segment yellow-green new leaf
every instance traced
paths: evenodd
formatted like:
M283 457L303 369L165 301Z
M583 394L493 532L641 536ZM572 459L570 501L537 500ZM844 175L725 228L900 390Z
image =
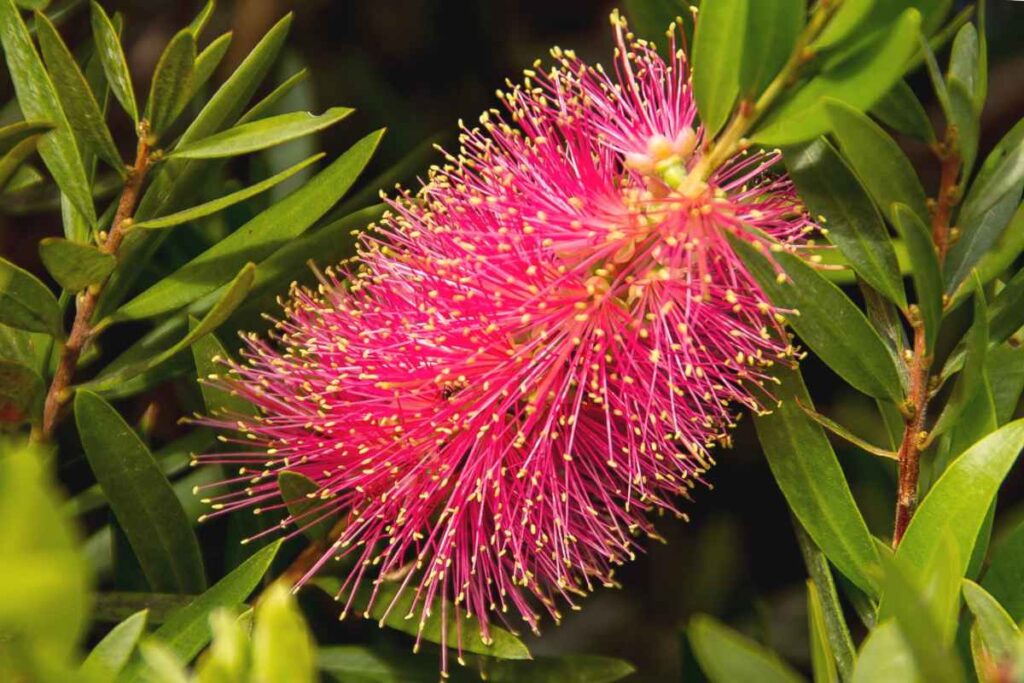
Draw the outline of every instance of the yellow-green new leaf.
M188 29L184 29L175 35L165 49L154 71L146 109L146 117L154 134L160 134L170 126L184 108L193 93L192 87L197 52L194 34Z
M279 582L270 586L262 595L255 614L253 636L252 683L275 683L279 681L290 681L296 683L313 683L318 679L315 662L316 645L308 626L291 593L286 586Z
M112 92L121 105L137 124L139 118L138 109L129 71L117 29L101 5L94 0L91 4L91 24L94 40L103 69Z
M114 256L88 244L73 242L60 238L49 237L40 241L39 248L40 257L47 270L64 289L70 292L78 292L91 285L102 282L113 271L117 262Z
M353 109L342 107L334 107L319 115L313 115L307 112L295 112L267 118L240 125L207 138L195 141L176 148L169 156L173 158L201 159L220 158L241 155L275 146L316 132L333 125L352 113Z
M975 582L965 579L962 588L964 600L975 619L982 643L989 654L997 663L1010 661L1023 654L1022 647L1021 632L1014 620L993 596Z
M90 652L81 668L83 680L115 680L127 664L145 630L149 610L143 608L114 627Z
M56 92L73 131L83 147L102 159L123 176L126 170L96 98L78 64L55 27L45 15L37 11L35 16L39 43L44 61L54 82Z
M220 211L228 207L246 200L263 192L282 182L325 156L323 153L318 153L270 177L251 186L207 202L166 216L142 221L134 224L134 228L158 229L170 227L193 221Z

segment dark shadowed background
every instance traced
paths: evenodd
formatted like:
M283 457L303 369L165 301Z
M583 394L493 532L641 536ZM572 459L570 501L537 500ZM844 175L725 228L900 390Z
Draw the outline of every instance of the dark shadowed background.
M233 68L271 24L288 11L295 11L295 23L276 83L305 66L312 74L307 86L297 90L283 108L320 110L333 105L353 106L358 112L315 142L304 140L232 168L243 179L306 157L312 143L335 155L371 129L387 126L388 133L366 179L371 179L433 139L451 146L457 119L475 121L481 111L495 105L494 91L555 45L575 48L583 57L608 63L611 49L608 15L614 4L603 0L303 0L221 0L205 40L229 29L235 33L231 51L221 67L222 74ZM651 545L648 553L620 572L621 590L602 589L583 602L583 612L569 612L560 628L548 623L544 637L529 644L535 652L590 652L624 657L638 666L637 681L697 680L693 662L686 655L683 627L694 612L710 612L773 646L792 663L808 668L804 569L783 500L745 419L732 450L721 452L708 480L715 488L696 492L689 523L667 518L658 526L667 543ZM1024 2L989 0L991 92L983 122L982 155L1024 112ZM109 0L103 6L124 13L129 61L140 91L169 37L193 17L201 3L181 0ZM839 442L835 443L872 531L886 539L890 533L895 471L889 464ZM821 410L881 444L883 430L871 403L831 388L841 386L824 367L810 362L805 372ZM12 214L18 207L0 208L0 253L39 271L34 244L45 234L59 234L58 218L52 213ZM181 406L173 386L138 399L136 416L150 410L164 438L174 433ZM326 606L316 604L327 624L317 635L329 638L378 638L356 625L340 627L326 622ZM923 146L908 146L909 153L934 191L933 159ZM61 28L69 44L87 35L88 22L78 17ZM938 121L926 79L917 74L911 81ZM1021 502L1020 473L1011 476L1012 493L999 499L1009 508ZM423 153L412 159L406 183L437 157ZM114 115L115 136L127 141L129 120L119 113ZM67 486L74 490L74 467L61 470ZM9 99L10 84L2 84L3 102ZM370 203L375 187L364 185ZM211 197L223 193L223 188L210 188ZM165 254L168 267L177 257ZM1022 515L1002 516L1007 523Z

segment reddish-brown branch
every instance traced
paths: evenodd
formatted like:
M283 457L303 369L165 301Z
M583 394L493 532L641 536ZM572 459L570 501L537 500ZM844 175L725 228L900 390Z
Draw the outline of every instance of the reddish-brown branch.
M56 427L61 408L68 398L68 390L76 370L79 359L92 334L91 320L104 283L100 283L86 289L76 297L76 314L70 333L62 348L60 357L44 403L43 420L37 437L44 441L50 440ZM141 122L139 130L139 140L135 162L127 177L110 230L100 248L104 252L116 255L126 232L129 227L141 189L150 166L151 154L147 123Z
M940 262L943 262L951 244L950 233L950 218L958 197L957 180L960 168L960 157L955 153L948 153L940 152L941 168L940 188L934 212L932 218L932 229L933 239Z
M928 397L929 358L927 353L926 340L923 324L917 323L914 328L914 341L912 355L909 366L910 388L907 402L908 414L905 424L903 436L897 454L899 471L896 513L892 543L893 547L897 547L905 532L916 509L917 501L921 445L925 435L924 428Z

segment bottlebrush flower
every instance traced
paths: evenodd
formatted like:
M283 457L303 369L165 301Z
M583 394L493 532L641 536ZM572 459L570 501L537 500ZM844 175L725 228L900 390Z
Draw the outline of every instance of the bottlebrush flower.
M477 128L463 130L460 153L433 170L420 192L390 200L391 214L362 237L358 267L326 274L317 292L296 288L270 341L249 337L248 350L225 384L262 409L260 418L209 418L205 421L242 434L223 438L242 447L204 458L241 467L237 491L213 499L218 514L253 505L265 512L284 508L274 478L285 469L301 473L319 484L321 502L299 520L286 516L281 525L302 528L340 512L345 525L336 541L301 579L307 581L333 556L357 558L339 594L350 609L361 584L376 592L386 581L415 596L407 615L422 620L434 610L475 618L486 641L493 617L510 626L510 610L536 630L543 611L559 619L559 605L613 581L614 567L634 557L643 536L656 534L647 514L660 509L683 515L679 505L712 463L711 448L727 442L739 408L759 410L766 366L792 352L772 308L730 247L727 234L775 249L795 246L811 227L787 179L773 173L777 153L740 154L704 181L689 174L703 154L685 56L674 42L667 62L649 45L630 39L623 21L613 15L618 46L614 76L586 65L568 51L554 50L555 66L500 95L508 112L488 111Z

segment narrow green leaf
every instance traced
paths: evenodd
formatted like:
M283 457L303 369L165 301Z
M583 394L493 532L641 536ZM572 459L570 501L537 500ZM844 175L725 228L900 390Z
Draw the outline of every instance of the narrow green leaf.
M812 420L830 432L870 454L889 459L897 459L896 452L879 447L858 436L842 425L827 417L805 406L800 406Z
M113 270L116 265L116 259L112 254L106 253L93 246L51 237L41 240L39 246L40 257L47 270L64 289L70 292L78 292L93 284L102 282Z
M252 643L250 641L253 614L251 609L238 616L229 608L220 608L211 614L210 619L212 634L211 645L200 657L195 668L193 680L197 683L219 683L231 681L241 682L246 679L250 664Z
M208 642L211 636L209 617L217 609L223 607L233 607L245 601L257 586L268 570L281 545L280 539L259 551L185 607L172 614L162 626L153 633L154 637L165 643L175 655L183 661L191 661ZM145 680L141 666L135 660L126 671L123 680L132 682Z
M893 224L907 248L911 264L911 272L918 306L925 326L926 346L930 352L934 348L942 318L942 299L943 285L941 272L930 231L915 212L903 203L893 203L892 210L894 217Z
M146 672L145 678L148 683L189 683L189 678L185 669L185 665L171 650L158 640L152 638L148 638L139 644L139 652Z
M993 596L975 582L965 579L962 586L964 600L976 620L983 644L991 657L997 661L1006 661L1017 657L1021 651L1021 632L1013 619Z
M43 137L42 135L35 135L23 139L13 146L0 160L0 191L4 190L13 179L26 160L34 153Z
M976 443L953 462L934 485L917 510L896 553L897 559L903 567L911 568L922 576L929 576L934 562L934 549L941 538L948 537L955 547L959 558L959 576L963 576L968 566L974 545L988 510L1000 486L1024 445L1024 418L1005 425Z
M288 95L293 89L306 81L309 75L308 69L303 68L285 80L261 100L254 105L239 118L238 125L244 124L261 119Z
M989 344L987 306L983 292L976 291L974 301L974 320L966 338L966 354L962 373L958 378L951 394L931 431L933 437L943 434L958 422L965 408L979 398L979 392L984 392L988 385L985 375L985 367Z
M132 547L151 588L156 591L199 592L205 588L205 573L198 543L187 518L170 485L146 446L119 414L99 396L87 391L78 391L74 402L75 416L83 446L90 465Z
M990 324L989 331L991 343L999 344L1006 340L1024 325L1024 267L1009 280L993 301L990 308Z
M170 41L162 54L153 74L145 115L151 126L153 133L159 135L169 128L191 98L196 58L195 35L187 28L178 32Z
M26 138L50 131L54 128L53 124L47 121L33 120L35 121L20 121L0 127L0 154L5 154L17 144Z
M917 47L920 14L911 8L902 14L891 30L880 32L869 42L845 59L828 65L764 118L752 136L753 141L766 146L791 144L815 138L828 130L830 125L824 106L824 98L829 97L846 103L859 111L868 110L902 78Z
M226 281L228 275L247 261L259 261L301 234L322 216L347 192L372 155L382 135L381 130L362 139L304 186L256 217L175 272L122 306L112 318L116 320L143 319L176 310L215 290Z
M94 39L107 80L115 97L136 124L139 120L138 109L129 71L119 37L119 33L100 4L94 0L91 3L91 25Z
M770 299L778 307L797 311L786 319L807 346L845 380L860 391L874 397L901 401L903 393L899 373L885 344L864 315L842 291L797 257L786 253L771 253L772 257L785 273L786 281L780 283L775 270L766 257L746 241L730 237L733 248Z
M212 332L227 320L242 303L252 287L255 275L255 264L249 263L242 268L230 283L217 303L195 327L183 338L172 346L144 360L118 368L115 372L102 372L96 379L80 386L97 392L116 391L119 385L160 365L187 348L197 340Z
M96 217L85 169L69 123L51 80L44 67L21 16L11 0L0 0L0 38L7 60L7 67L13 83L19 106L26 119L38 119L53 122L54 130L41 139L38 146L39 153L58 186L89 225L95 223ZM67 235L72 238L82 240L86 235Z
M978 33L973 23L967 23L959 29L952 44L947 80L958 79L971 95L973 102L973 94L977 85L976 81L978 69L979 51Z
M905 80L900 80L870 109L871 113L888 126L899 132L917 139L928 144L936 143L936 136L930 120L922 104Z
M744 41L739 38L745 34L749 0L717 0L706 4L702 7L696 24L692 56L692 76L694 95L706 135L711 138L720 130L727 120L739 93L741 65L743 58Z
M807 9L805 0L748 0L747 7L745 44L742 49L742 58L739 87L741 96L755 100L781 69L788 59L804 26Z
M316 673L316 644L303 617L287 587L281 583L275 583L264 592L256 609L252 643L252 668L256 682L292 681L296 683L313 683L318 680Z
M914 681L921 680L912 655L899 627L893 618L880 624L869 633L861 648L850 683L877 683L881 681Z
M693 22L689 6L695 6L700 3L695 2L687 3L682 0L624 0L623 7L632 29L638 37L656 43L658 47L664 47L666 43L666 32L671 24L679 18L683 19L683 27L689 44L692 38L693 28Z
M123 176L126 170L96 98L78 64L53 25L43 14L37 12L35 17L38 29L38 37L43 59L54 82L55 90L73 131L83 147L105 161Z
M688 630L689 639L695 655L703 671L712 683L747 683L754 680L763 683L795 683L803 679L776 655L762 646L707 615L697 615L691 620Z
M117 625L92 649L81 667L81 673L84 680L115 680L127 664L136 647L145 629L148 617L148 610L144 609L129 617Z
M875 0L844 0L819 36L812 42L809 48L814 51L821 51L844 41L847 37L851 36L858 27L867 17L871 10ZM859 31L856 35L860 35Z
M956 128L956 146L959 152L963 167L968 175L973 168L978 149L980 130L980 124L978 116L973 107L973 96L967 86L957 79L953 78L948 81L950 123Z
M836 456L821 427L809 418L799 404L810 407L812 403L798 371L779 369L775 373L781 384L772 392L780 402L771 413L755 417L755 427L770 468L792 511L813 540L835 566L856 585L870 595L877 595L877 585L873 572L877 571L878 559L876 547L852 495Z
M244 201L273 187L324 157L324 153L319 153L312 156L292 166L277 174L246 188L190 208L169 215L142 221L133 225L137 228L156 229L165 228L196 220L220 211L230 206Z
M206 27L216 7L216 0L207 0L203 7L194 19L189 23L188 29L193 33L197 40Z
M46 391L46 386L42 378L36 370L18 361L4 359L0 359L0 426L38 420L42 411L42 401Z
M826 632L825 617L818 591L813 581L807 580L808 627L811 644L811 658L814 683L835 683L839 680L836 664Z
M212 76L226 54L231 44L232 34L227 32L215 39L196 56L193 76L189 100L203 87Z
M844 155L879 208L892 220L894 216L890 207L896 202L904 204L916 213L922 221L927 221L930 215L924 190L912 165L897 143L867 116L843 103L826 100L826 108L834 134Z
M896 254L881 215L869 196L860 180L830 144L822 137L808 144L787 149L785 153L786 166L811 214L822 218L827 237L845 256L859 275L871 286L901 308L906 308L906 300Z
M191 347L206 411L210 415L242 417L254 417L260 413L255 406L244 398L219 386L211 384L211 380L219 379L221 375L226 372L226 363L230 360L230 356L215 334L209 334L194 342ZM190 318L190 329L194 330L198 323L194 318Z
M0 258L0 322L15 328L31 331L48 333L56 337L63 336L63 315L56 298L50 290L32 274L5 259Z
M981 584L1003 607L1015 622L1024 621L1024 522L1019 522L998 544L994 550L989 568L985 573Z
M279 474L277 478L282 500L287 504L289 515L288 521L300 528L310 541L320 541L327 537L336 519L337 515L330 503L327 503L327 511L326 515L324 501L332 497L329 489L323 489L312 480L298 472L284 471ZM321 498L322 493L328 494L328 498Z
M338 122L354 111L344 107L329 108L323 115L315 115L305 112L295 112L267 118L240 125L204 139L180 146L173 150L169 156L173 158L204 159L236 156L268 148L324 129Z

